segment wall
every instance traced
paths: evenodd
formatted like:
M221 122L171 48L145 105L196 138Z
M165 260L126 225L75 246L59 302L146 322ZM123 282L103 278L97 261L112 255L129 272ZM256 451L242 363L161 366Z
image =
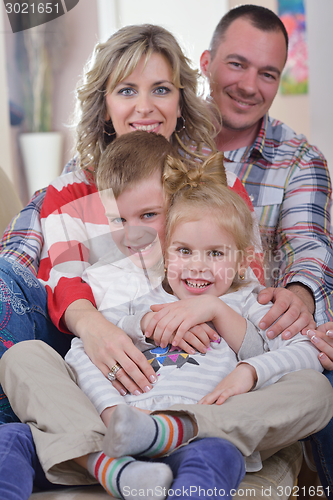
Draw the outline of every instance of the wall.
M1 126L0 131L0 149L1 153L0 166L12 180L13 179L12 156L12 152L10 136L9 117L9 111L8 90L6 78L6 69L5 46L5 35L4 18L5 12L1 1L0 10L0 122Z
M64 164L71 158L74 143L72 133L68 127L74 110L75 96L75 88L82 74L82 70L94 47L98 40L98 31L97 0L80 0L76 6L63 17L66 25L64 30L67 38L62 64L55 78L54 87L54 116L53 121L55 130L63 130L66 135L64 151Z
M227 10L227 0L170 0L161 7L161 3L154 0L121 0L117 2L120 27L128 24L149 23L158 24L170 30L176 37L185 53L193 62L195 66L199 67L199 61L201 53L208 47L214 29L218 21L224 14Z
M46 24L47 30L53 31L58 35L56 39L58 57L57 68L54 73L53 88L53 115L52 124L53 130L62 132L64 136L64 142L62 166L72 157L74 141L72 132L69 126L73 115L75 90L78 81L82 73L83 66L91 53L98 38L97 0L80 0L76 7L64 15ZM9 98L19 105L21 100L19 79L23 77L18 71L15 55L16 34L13 34L7 16L4 15L7 73ZM18 142L18 136L24 129L24 123L21 127L11 127L11 142L13 146L13 164L12 174L22 202L26 203L29 198L26 185L23 165ZM0 91L0 97L4 98L4 92ZM4 70L0 75L6 75ZM0 106L0 110L5 109Z
M328 162L332 179L333 177L333 127L332 123L333 111L332 86L333 78L332 53L333 39L332 23L333 15L333 4L332 0L306 0L306 4L308 24L309 51L310 73L309 85L310 91L310 133L311 141L319 147L326 157Z

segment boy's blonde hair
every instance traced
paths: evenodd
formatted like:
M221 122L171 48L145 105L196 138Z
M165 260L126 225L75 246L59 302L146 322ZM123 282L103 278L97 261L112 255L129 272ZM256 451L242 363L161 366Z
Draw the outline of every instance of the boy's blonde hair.
M246 202L236 193L228 187L226 174L223 163L223 153L219 152L212 155L203 163L196 168L191 168L178 159L168 158L164 169L163 180L164 189L170 200L170 205L167 216L166 237L166 248L170 243L171 237L177 225L186 222L197 220L208 214L216 223L222 229L228 233L234 238L239 254L239 260L248 254L250 248L252 253L255 243L252 214ZM236 276L232 288L234 290L242 286L243 282Z
M96 183L98 191L112 190L114 197L117 199L124 190L143 180L147 179L158 170L161 176L161 182L167 156L172 161L177 159L179 156L177 152L164 136L157 134L144 131L135 131L121 136L108 145L102 154L100 160L99 167L96 174Z

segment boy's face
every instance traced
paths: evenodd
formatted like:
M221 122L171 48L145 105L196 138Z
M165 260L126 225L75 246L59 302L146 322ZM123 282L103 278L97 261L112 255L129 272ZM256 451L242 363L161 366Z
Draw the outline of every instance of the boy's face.
M222 229L212 218L209 213L195 220L182 223L176 226L171 236L170 244L167 250L167 273L168 281L175 295L180 299L187 298L204 294L220 296L228 292L237 273L245 270L247 266L246 259L237 248L235 241L232 235Z
M145 267L149 268L156 264L162 257L162 250L164 245L165 235L165 204L160 171L157 171L148 179L143 180L134 186L126 188L116 201L113 197L102 193L101 199L105 208L105 214L109 221L109 225L112 233L112 237L118 248L124 255L129 257L137 267L143 267L143 261Z

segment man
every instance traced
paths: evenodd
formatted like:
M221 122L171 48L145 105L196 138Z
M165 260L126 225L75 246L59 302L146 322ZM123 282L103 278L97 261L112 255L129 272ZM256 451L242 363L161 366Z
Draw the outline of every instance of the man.
M288 36L283 23L273 12L266 8L252 5L244 5L231 10L222 18L213 35L210 48L203 53L200 61L203 74L208 78L212 96L222 115L222 127L216 139L217 148L225 153L226 167L236 173L243 183L253 203L261 227L265 256L269 263L265 273L267 282L281 288L263 290L260 301L264 303L271 299L276 302L270 314L263 318L262 327L268 326L285 311L288 312L270 329L272 338L283 330L283 337L287 339L303 328L313 327L309 314L314 315L316 322L320 324L331 319L333 312L329 299L329 291L333 286L333 255L329 232L331 184L325 158L316 148L309 145L304 136L297 135L284 124L268 117L268 112L277 92L282 71L287 58Z

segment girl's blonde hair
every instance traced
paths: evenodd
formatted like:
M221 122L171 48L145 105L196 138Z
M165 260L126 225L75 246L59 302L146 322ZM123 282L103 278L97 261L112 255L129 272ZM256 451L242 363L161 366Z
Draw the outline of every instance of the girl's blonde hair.
M77 88L77 109L79 117L76 129L76 149L79 157L80 167L91 172L97 172L100 155L107 145L114 140L115 134L110 136L104 132L112 133L112 123L110 130L109 122L105 122L106 112L106 95L114 89L117 84L133 72L143 56L148 60L153 53L161 54L169 62L173 76L173 83L180 92L180 108L184 122L181 118L177 127L179 131L174 131L170 139L171 144L184 151L189 158L202 158L201 148L204 144L213 151L217 150L214 143L215 129L211 120L211 113L205 101L197 95L199 74L197 70L191 68L189 59L185 57L177 41L170 32L159 26L147 24L124 27L111 36L106 42L97 44L85 71L82 85Z
M168 157L164 169L163 184L166 194L170 199L170 206L167 217L166 234L166 249L170 244L171 238L175 229L179 224L196 220L208 214L220 228L228 233L233 237L239 252L239 260L244 256L248 256L249 248L252 253L255 242L252 213L244 200L228 187L226 173L223 163L223 152L213 154L195 168L186 165L184 161ZM231 289L235 290L244 284L237 275Z

